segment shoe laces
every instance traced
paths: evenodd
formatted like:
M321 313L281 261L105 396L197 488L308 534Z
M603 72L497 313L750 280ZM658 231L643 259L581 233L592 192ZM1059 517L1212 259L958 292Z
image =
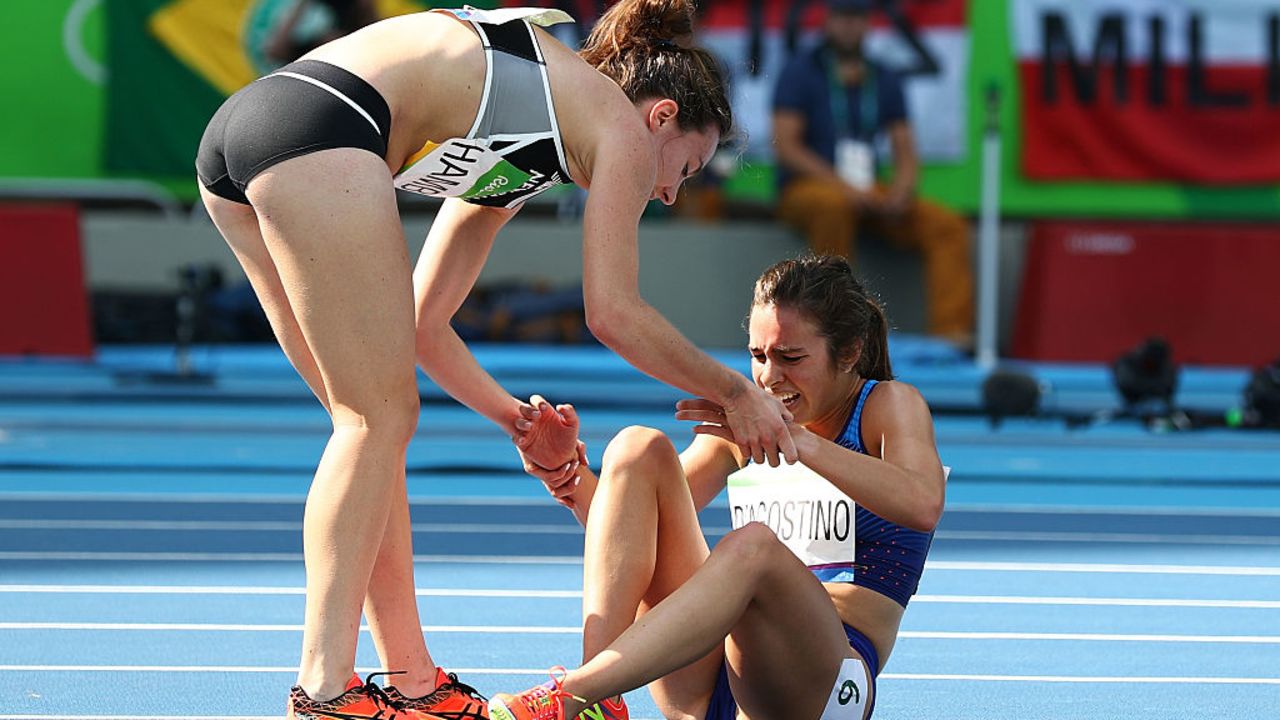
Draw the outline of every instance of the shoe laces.
M551 669L550 676L554 687L548 687L545 683L518 695L518 699L531 714L530 720L564 720L562 699L568 697L586 703L585 699L563 690L563 683L568 671L562 666L556 666Z
M407 707L428 709L433 705L444 700L454 693L458 693L483 704L487 702L487 698L471 686L460 681L455 673L445 673L447 681L437 687L425 696L414 698L408 698L397 690L397 692L402 699L401 703Z
M470 698L483 702L487 702L487 698L481 694L473 687L460 681L455 673L445 673L449 683L441 688L458 692Z
M360 689L378 703L394 711L403 709L400 704L391 698L382 687L372 681L374 678L380 676L390 676L404 674L406 671L384 671L372 673L366 676L364 684Z

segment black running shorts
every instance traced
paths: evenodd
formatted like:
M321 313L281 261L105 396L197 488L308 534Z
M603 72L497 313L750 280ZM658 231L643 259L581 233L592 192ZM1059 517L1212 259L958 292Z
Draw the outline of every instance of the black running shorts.
M227 199L249 205L244 189L254 177L278 162L320 150L343 147L363 148L385 159L390 128L390 111L383 97L363 79L337 66L314 60L303 60L289 64L247 86L230 96L213 116L202 137L196 159L197 178L210 192Z

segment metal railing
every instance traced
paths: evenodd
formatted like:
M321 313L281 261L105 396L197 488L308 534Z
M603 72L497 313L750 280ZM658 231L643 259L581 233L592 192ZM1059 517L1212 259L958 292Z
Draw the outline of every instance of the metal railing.
M115 179L17 178L0 178L0 200L45 200L138 202L153 206L173 220L186 218L184 206L173 193L162 186L150 181L127 179Z

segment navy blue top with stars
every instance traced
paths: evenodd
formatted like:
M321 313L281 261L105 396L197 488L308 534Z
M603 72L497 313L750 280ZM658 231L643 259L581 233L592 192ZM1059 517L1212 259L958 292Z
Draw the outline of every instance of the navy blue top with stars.
M852 584L868 588L893 600L905 608L910 598L916 592L933 536L932 532L927 533L907 528L884 519L859 505L855 515L855 535L856 541L855 570ZM862 439L861 428L862 412L869 394L877 384L877 380L867 380L859 394L858 400L843 431L836 440L837 444L863 454L869 454Z

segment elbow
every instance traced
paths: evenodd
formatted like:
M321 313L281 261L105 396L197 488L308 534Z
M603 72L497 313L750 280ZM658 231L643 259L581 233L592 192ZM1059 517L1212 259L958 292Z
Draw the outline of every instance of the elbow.
M619 336L619 328L622 321L613 303L606 301L599 301L593 302L588 298L585 303L585 321L589 330L596 339L608 347L614 348Z
M940 521L944 507L944 492L940 489L935 492L928 492L918 503L912 518L912 529L924 532L932 532Z

